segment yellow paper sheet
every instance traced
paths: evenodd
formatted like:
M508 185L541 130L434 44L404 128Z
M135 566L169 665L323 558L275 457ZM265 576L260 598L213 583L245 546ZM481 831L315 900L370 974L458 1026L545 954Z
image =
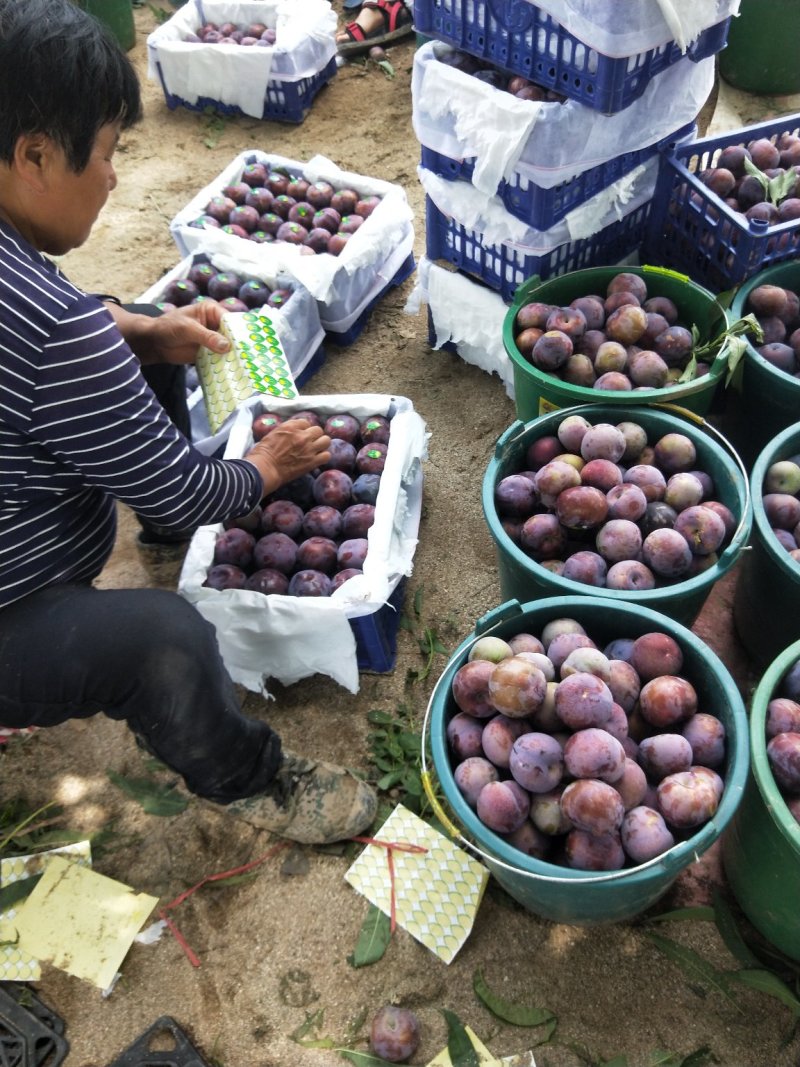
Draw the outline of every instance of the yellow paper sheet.
M86 867L91 867L91 849L89 840L71 844L39 854L4 858L0 860L0 886L5 886L43 872L54 856L70 857L71 861ZM0 947L0 981L12 981L21 982L36 981L41 978L41 968L38 960L24 951L17 945ZM0 941L14 941L17 937L15 918L22 904L17 908L11 908L0 915Z
M381 842L418 845L427 850L421 854L394 849L392 853L395 877L395 907L397 923L447 963L451 962L470 934L488 879L488 872L485 867L402 805L398 805L374 837ZM368 844L344 876L346 880L386 914L391 914L391 888L386 847Z
M158 902L158 898L136 892L121 883L55 856L48 865L40 881L20 909L15 920L21 948L36 958L92 983L101 989L109 988L135 936Z
M511 1056L498 1059L492 1055L468 1025L463 1028L478 1055L480 1067L536 1067L533 1053L529 1051ZM427 1067L452 1067L452 1061L448 1051L445 1049L430 1061Z

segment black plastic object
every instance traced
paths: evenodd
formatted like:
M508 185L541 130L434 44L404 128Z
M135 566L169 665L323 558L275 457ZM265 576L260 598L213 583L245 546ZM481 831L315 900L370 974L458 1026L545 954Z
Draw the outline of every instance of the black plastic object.
M64 1021L40 999L30 986L22 983L6 982L0 988L14 999L19 1006L25 1009L40 1022L59 1035L63 1035L65 1030Z
M28 987L14 983L4 984L0 988L0 1067L56 1067L64 1061L69 1051L69 1043L63 1036L63 1021L44 1005Z
M109 1067L209 1067L208 1063L201 1055L175 1020L168 1016L163 1016L129 1046ZM152 1047L159 1038L163 1044L166 1037L173 1041L173 1047L168 1050L157 1050ZM6 1066L0 1061L0 1067Z

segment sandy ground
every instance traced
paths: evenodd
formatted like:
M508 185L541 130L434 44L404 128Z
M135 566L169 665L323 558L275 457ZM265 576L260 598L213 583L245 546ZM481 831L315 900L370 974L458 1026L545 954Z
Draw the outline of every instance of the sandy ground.
M297 849L264 862L249 882L199 891L174 916L202 964L194 969L169 933L152 946L135 945L125 960L120 983L106 1000L93 986L47 967L37 990L66 1022L70 1067L106 1066L160 1016L168 1013L190 1034L208 1061L231 1067L326 1067L343 1061L334 1051L301 1046L291 1037L312 1013L320 1013L308 1036L365 1049L366 1019L387 1001L414 1008L422 1024L422 1044L413 1062L423 1065L446 1044L445 1008L469 1023L498 1056L533 1047L540 1032L500 1023L472 992L473 973L480 968L490 986L506 999L551 1010L559 1021L555 1041L535 1053L538 1065L600 1063L618 1054L643 1067L657 1048L684 1056L704 1046L725 1067L796 1065L800 1053L786 1008L744 988L730 1000L659 954L641 923L585 928L548 924L490 888L469 941L450 966L398 929L381 961L359 970L348 965L368 904L342 878L356 851ZM298 127L245 119L217 123L186 110L168 111L159 86L146 82L146 120L126 136L118 154L119 185L86 246L65 258L64 267L79 285L133 299L179 260L167 225L172 216L240 151L251 146L302 161L320 152L349 170L402 183L416 214L416 257L424 253L424 203L415 170L419 151L409 120L413 38L390 51L397 77L390 79L375 65L349 64L318 97L307 120ZM409 317L403 310L412 280L387 293L358 342L347 348L328 347L328 360L307 388L307 392L392 392L411 398L431 429L420 540L408 594L423 596L419 628L431 627L450 650L500 598L494 549L479 505L480 483L495 440L514 418L514 408L498 380L428 346L425 316ZM13 745L1 761L3 801L19 795L32 805L56 799L65 804L70 828L113 827L109 846L95 858L95 869L168 902L206 876L259 858L276 841L195 804L173 819L148 816L109 782L107 770L134 777L149 773L143 757L124 727L99 717L82 726L69 724ZM400 630L396 670L386 676L364 675L355 698L323 676L275 690L275 703L247 694L248 712L269 718L289 746L368 770L367 711L409 707L418 726L445 656L436 656L429 678L409 684L406 673L424 666L413 633ZM100 581L105 586L176 585L179 561L153 566L136 550L131 516L122 512L117 550ZM746 693L752 681L729 624L734 573L716 590L695 628L733 671ZM736 966L710 923L678 923L667 932L717 967ZM682 877L665 903L707 899L720 874L713 855L708 863ZM144 77L146 36L156 22L146 6L136 11L137 43L131 55ZM766 106L757 101L744 122L763 118Z

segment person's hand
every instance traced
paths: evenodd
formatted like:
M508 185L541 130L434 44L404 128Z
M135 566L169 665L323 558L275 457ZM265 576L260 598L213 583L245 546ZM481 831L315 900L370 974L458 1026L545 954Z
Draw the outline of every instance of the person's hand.
M255 465L262 477L264 497L282 485L302 475L327 462L330 457L330 438L320 427L311 425L303 419L290 419L274 428L250 449L244 458Z
M190 364L195 362L198 350L202 345L221 353L230 350L229 342L218 332L223 312L222 307L215 301L208 300L171 310L157 317L136 314L120 309L110 308L120 330L132 350L143 364L163 363L178 364Z

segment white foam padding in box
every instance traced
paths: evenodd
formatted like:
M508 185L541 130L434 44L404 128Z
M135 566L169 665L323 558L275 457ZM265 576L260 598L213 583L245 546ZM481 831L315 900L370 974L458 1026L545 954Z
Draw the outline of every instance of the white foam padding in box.
M215 627L222 657L233 680L249 689L267 695L266 682L271 677L287 685L317 673L327 675L354 694L360 688L355 638L349 621L382 609L401 579L412 574L422 503L422 461L426 458L428 434L424 421L407 398L381 394L301 395L291 402L256 396L242 406L230 432L225 457L242 458L253 444L252 421L256 414L268 410L287 415L294 411L313 410L323 418L346 411L361 419L377 413L391 418L391 432L362 574L349 580L329 597L298 597L274 594L268 596L248 589L213 590L203 586L222 524L200 527L192 538L181 571L178 590Z
M412 123L419 143L454 160L475 159L472 184L484 193L494 195L502 179L511 179L518 164L525 164L527 178L546 190L623 154L648 148L696 119L714 84L714 57L696 63L685 57L651 80L641 97L617 114L605 115L571 99L561 102L534 102L522 100L438 59L452 48L440 42L430 40L416 51L412 70Z

